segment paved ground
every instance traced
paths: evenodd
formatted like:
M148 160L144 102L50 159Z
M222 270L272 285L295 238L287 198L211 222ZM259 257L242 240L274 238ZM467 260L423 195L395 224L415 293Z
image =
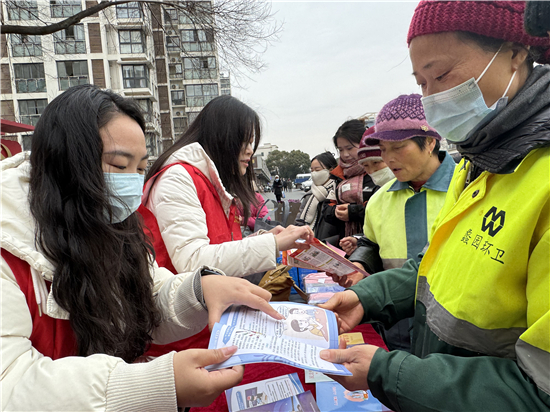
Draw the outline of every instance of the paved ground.
M288 199L293 199L300 200L305 193L307 193L302 190L298 190L294 189L291 191L286 191L285 194L285 198ZM275 200L276 198L273 192L268 192L264 193L261 193L265 200L270 199L271 199Z

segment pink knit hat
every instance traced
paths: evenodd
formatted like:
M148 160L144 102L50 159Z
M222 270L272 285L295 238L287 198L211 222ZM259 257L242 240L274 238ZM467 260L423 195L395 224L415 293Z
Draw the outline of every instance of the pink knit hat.
M385 105L378 114L375 123L375 133L371 134L366 140L366 144L378 144L378 140L393 141L402 141L417 136L424 136L434 138L441 141L441 137L434 128L428 125L425 116L420 94L412 94L410 95L402 95L391 101Z
M367 143L368 138L373 134L375 130L374 126L367 129L363 135L359 146L358 153L358 163L361 164L368 160L383 161L381 155L381 151L379 145L371 145Z
M409 45L413 38L423 35L442 32L465 31L501 40L519 43L525 45L539 47L543 53L537 61L538 63L550 63L550 41L548 37L542 38L531 36L524 30L524 19L525 1L439 1L427 0L419 3L414 13L409 29L407 40Z

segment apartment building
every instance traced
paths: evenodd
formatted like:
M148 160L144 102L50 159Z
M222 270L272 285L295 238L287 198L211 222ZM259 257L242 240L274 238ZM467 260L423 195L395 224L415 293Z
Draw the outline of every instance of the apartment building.
M219 62L214 39L213 20L210 1L179 2L170 0L171 4L192 5L194 12L190 14L183 9L157 3L132 2L108 7L70 27L52 34L40 36L1 33L0 38L0 90L2 119L35 125L47 104L69 87L81 84L92 84L112 90L124 96L135 98L143 109L147 121L146 138L151 162L179 136L207 103L220 94L230 94L230 81L228 76L220 77ZM85 9L95 6L98 1L70 0L2 0L3 21L7 24L21 25L48 24L59 22ZM31 133L17 137L25 150L30 149Z

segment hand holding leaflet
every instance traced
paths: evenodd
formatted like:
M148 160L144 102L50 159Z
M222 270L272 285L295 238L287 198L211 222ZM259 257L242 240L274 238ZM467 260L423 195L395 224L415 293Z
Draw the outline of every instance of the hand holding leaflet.
M369 276L369 273L361 269L356 266L342 255L342 251L332 246L326 245L315 238L311 242L308 249L301 250L297 250L289 255L287 255L287 260L286 264L293 266L304 267L299 264L305 264L309 268L315 269L340 276L345 276L356 272L361 273L364 277ZM294 262L299 260L299 263Z
M237 352L229 359L219 364L207 366L207 370L215 370L244 364L264 362L273 362L282 363L301 368L314 370L333 375L351 375L344 366L325 361L320 358L321 349L338 349L338 327L335 315L330 311L308 305L288 302L270 303L278 312L285 316L285 320L275 320L264 313L244 306L231 307L222 316L219 322L213 328L209 345L210 349L225 347L234 345L238 347Z

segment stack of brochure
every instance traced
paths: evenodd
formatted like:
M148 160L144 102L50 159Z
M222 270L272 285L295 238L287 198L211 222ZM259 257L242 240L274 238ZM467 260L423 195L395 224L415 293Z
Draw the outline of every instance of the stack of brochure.
M310 391L305 392L303 387L296 373L289 375L285 375L261 381L235 387L226 391L226 395L229 412L236 412L245 410L248 412L271 411L289 412L293 411L316 412L320 412L313 396Z
M327 276L325 272L318 272L309 274L303 278L304 287L305 291L308 295L308 304L315 305L325 302L332 297L335 293L340 292L345 290L345 288L340 286L329 276Z

